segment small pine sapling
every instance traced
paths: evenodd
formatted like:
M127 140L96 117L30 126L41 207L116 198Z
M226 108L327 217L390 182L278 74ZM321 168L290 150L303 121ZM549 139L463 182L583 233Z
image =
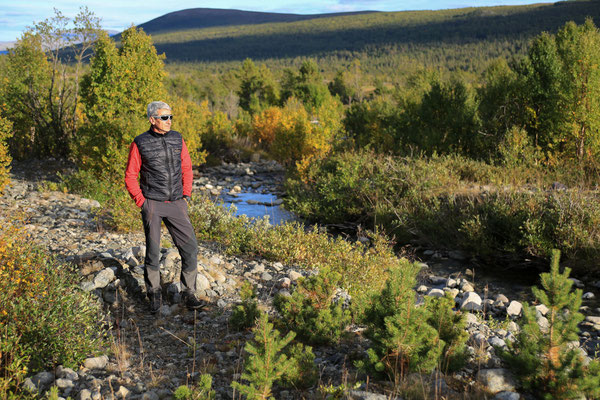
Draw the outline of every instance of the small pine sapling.
M293 367L293 361L289 359L283 352L284 348L292 341L296 334L292 330L282 339L278 330L274 329L272 324L268 320L268 315L262 312L253 331L255 335L253 342L248 342L245 347L245 351L250 354L245 363L244 370L241 378L249 382L248 386L239 382L233 382L232 387L244 395L250 400L261 399L259 400L273 399L271 390L274 383L282 378L288 370Z
M525 389L531 390L538 398L549 399L567 399L578 397L583 393L589 395L599 395L598 361L593 361L585 366L583 357L578 348L570 343L578 341L578 325L585 317L578 311L582 301L582 290L571 291L573 282L568 279L570 269L566 267L561 275L559 271L560 252L553 249L550 272L540 274L543 290L536 287L532 288L535 298L550 309L547 314L548 324L543 327L538 323L535 309L525 304L523 308L523 326L514 343L508 343L508 351L501 351L500 355L515 372Z
M372 346L368 351L369 360L362 360L357 363L357 367L379 374L385 374L397 383L408 371L423 372L430 372L437 366L441 355L442 347L437 331L427 323L429 317L426 307L415 307L415 293L413 289L420 266L414 264L407 264L402 267L397 267L390 270L388 279L383 290L374 296L369 307L365 310L364 321L367 326L365 336L371 340Z
M343 308L341 302L334 302L337 286L340 281L340 274L324 268L318 274L299 280L297 288L291 296L276 296L274 304L284 322L289 329L293 329L302 338L311 343L322 344L338 342L344 331L351 321L350 311Z
M212 388L212 379L211 375L207 374L202 374L199 379L195 386L191 388L187 386L183 385L178 387L172 396L177 400L211 400L215 399L215 392Z
M453 310L455 302L451 294L448 293L443 297L438 298L432 297L426 297L426 308L428 312L428 317L427 322L431 326L438 332L439 338L443 344L442 355L442 363L439 369L445 372L455 371L461 368L467 360L468 356L466 349L466 343L469 337L466 327L466 323L465 314Z
M298 389L307 388L313 386L317 381L319 377L318 370L314 362L315 356L310 346L306 346L301 343L295 343L287 349L286 353L293 364L289 371L288 369L282 378L281 386L292 387Z
M258 307L256 291L254 287L250 282L246 281L242 285L240 292L242 303L237 305L233 311L229 321L233 328L239 331L252 327L255 323L260 314Z

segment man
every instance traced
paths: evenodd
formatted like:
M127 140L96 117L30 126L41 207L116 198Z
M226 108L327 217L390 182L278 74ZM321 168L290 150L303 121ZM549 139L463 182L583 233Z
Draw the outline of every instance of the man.
M141 211L146 240L145 272L144 277L150 304L150 313L156 313L160 308L162 302L159 265L160 251L161 221L164 222L182 258L182 266L180 279L182 287L182 300L189 309L199 309L204 305L195 297L198 247L194 230L188 215L187 208L192 189L192 164L187 148L181 134L171 129L172 117L170 105L160 101L154 101L147 106L147 115L151 126L149 130L136 137L130 147L125 176L125 184L130 195ZM138 174L141 178L138 184Z

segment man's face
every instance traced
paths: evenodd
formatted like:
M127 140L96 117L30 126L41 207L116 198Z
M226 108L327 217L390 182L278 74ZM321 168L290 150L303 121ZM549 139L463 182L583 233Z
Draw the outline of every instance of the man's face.
M163 109L159 109L154 116L150 117L150 121L152 125L153 130L158 133L163 134L171 130L172 119L168 118L165 120L161 119L162 116L171 116L171 110Z

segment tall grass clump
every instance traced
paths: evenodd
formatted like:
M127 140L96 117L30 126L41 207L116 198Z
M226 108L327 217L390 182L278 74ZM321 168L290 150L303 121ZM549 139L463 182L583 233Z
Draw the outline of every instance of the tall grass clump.
M50 368L60 365L74 367L85 358L103 349L104 342L100 327L101 319L101 308L92 295L81 291L78 286L78 275L71 266L61 263L31 243L19 222L3 216L3 221L0 232L0 397L4 398L19 394L19 385L28 373Z

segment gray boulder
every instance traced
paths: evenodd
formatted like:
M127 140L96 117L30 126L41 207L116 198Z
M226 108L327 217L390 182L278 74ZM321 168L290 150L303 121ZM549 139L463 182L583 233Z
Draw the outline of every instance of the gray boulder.
M513 392L516 388L516 382L514 377L509 370L501 368L496 368L494 369L486 369L480 370L477 374L477 381L486 387L490 392L495 393L506 391Z

